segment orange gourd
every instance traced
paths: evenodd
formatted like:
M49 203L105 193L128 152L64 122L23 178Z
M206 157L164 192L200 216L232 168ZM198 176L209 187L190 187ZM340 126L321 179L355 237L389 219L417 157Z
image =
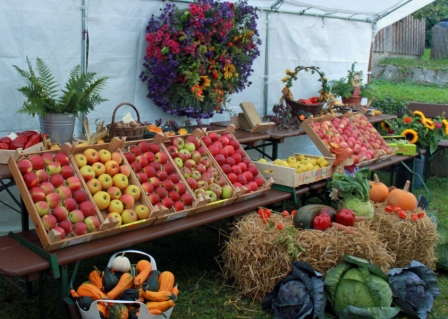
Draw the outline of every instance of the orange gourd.
M386 185L385 184L380 182L377 175L375 173L374 176L374 181L370 181L371 188L369 192L370 196L370 200L374 201L375 202L384 202L387 198L389 191Z
M179 290L177 284L172 288L171 292L177 297L179 293Z
M149 311L150 312L153 310L159 310L162 312L164 312L171 308L175 306L175 304L173 300L167 300L169 301L151 302L147 302L146 304L147 308Z
M90 283L98 287L100 290L104 291L104 288L102 283L102 279L101 272L97 269L99 268L93 267L95 268L94 270L90 272L88 278Z
M103 305L104 304L98 303L97 304L98 311L102 313L104 317L104 318L108 318L108 308Z
M171 291L172 288L173 290L175 280L174 276L171 272L167 271L163 271L160 275L158 279L159 283L159 291Z
M136 266L136 270L138 271L138 275L134 278L134 285L136 289L140 288L147 279L152 270L152 267L150 262L146 260L143 259L138 262Z
M414 194L411 193L407 190L409 190L410 182L406 180L406 183L403 189L404 190L399 189L395 189L390 192L387 198L387 204L391 206L396 206L401 207L401 209L408 211L414 211L417 207L418 202Z
M140 296L144 298L149 301L162 301L175 300L178 298L170 291L161 291L155 292L147 290L147 291L140 290Z
M90 284L84 283L79 286L76 292L78 296L86 296L90 297L94 300L105 299L107 299L107 297L99 288L92 284Z
M149 124L149 125L146 126L146 128L149 132L162 133L163 135L163 130L159 127L158 126Z
M125 290L133 287L134 278L131 274L127 273L123 273L118 282L116 286L110 291L107 294L108 299L117 299L121 293Z

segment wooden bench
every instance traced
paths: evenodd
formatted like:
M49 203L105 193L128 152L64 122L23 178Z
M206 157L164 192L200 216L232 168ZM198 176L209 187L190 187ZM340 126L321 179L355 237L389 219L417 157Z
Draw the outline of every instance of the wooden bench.
M293 194L271 189L266 191L257 197L209 211L168 222L138 229L108 237L102 238L89 242L49 252L44 252L35 230L13 233L0 237L0 274L4 279L19 277L23 277L28 281L36 280L46 271L51 271L54 278L58 279L62 294L61 301L68 296L69 290L68 266L89 258L121 250L140 243L149 241L220 220L248 212L256 209L260 206L265 206L289 199ZM77 274L73 271L72 278ZM42 300L44 303L44 296L40 296Z
M423 112L424 115L429 118L434 118L438 116L448 116L448 104L437 104L415 103L413 102L408 105L408 109L412 111L416 111L417 110ZM432 154L427 153L425 157L425 166L424 170L425 180L429 177L430 169L429 165L431 161L432 161L439 151L443 149L448 148L448 140L443 140L438 143L438 149Z

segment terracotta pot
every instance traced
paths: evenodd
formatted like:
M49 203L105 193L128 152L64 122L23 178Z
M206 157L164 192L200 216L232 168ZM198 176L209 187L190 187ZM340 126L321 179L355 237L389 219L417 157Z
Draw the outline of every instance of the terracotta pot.
M355 104L360 105L361 103L362 97L360 96L353 96L353 95L348 98L342 97L342 103L345 104Z

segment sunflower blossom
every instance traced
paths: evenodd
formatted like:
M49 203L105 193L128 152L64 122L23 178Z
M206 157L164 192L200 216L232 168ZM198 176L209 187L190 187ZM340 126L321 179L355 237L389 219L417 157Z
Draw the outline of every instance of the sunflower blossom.
M209 76L200 76L200 88L202 89L206 89L204 88L209 87L211 82L209 78L207 77Z
M422 122L425 127L431 130L434 130L435 129L435 125L433 121L431 119L425 118L423 120L422 118Z
M425 119L426 118L424 114L420 111L417 110L413 112L413 114L418 116L422 119Z
M406 140L408 140L411 144L415 144L418 140L418 133L414 130L410 129L406 129L400 134L403 136L405 136Z
M223 69L224 77L226 80L230 79L235 71L235 66L232 64L226 64Z
M381 124L382 130L383 128L386 132L387 131L391 128L390 127L386 122L382 121Z

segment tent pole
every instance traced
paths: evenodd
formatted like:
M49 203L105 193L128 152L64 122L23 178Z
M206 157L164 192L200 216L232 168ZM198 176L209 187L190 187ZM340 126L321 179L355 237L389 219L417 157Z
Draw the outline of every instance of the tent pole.
M269 67L269 45L270 31L270 27L271 11L267 11L269 12L266 12L266 29L265 50L265 67L263 81L264 81L263 98L263 117L267 115L268 111L268 77L270 72Z
M87 73L87 66L88 44L88 18L87 20L88 14L88 0L82 0L81 12L82 24L81 31L82 35L81 40L81 72L83 73ZM81 135L85 135L86 131L85 133L84 125L81 125ZM85 114L81 113L80 117L82 121L85 121Z

